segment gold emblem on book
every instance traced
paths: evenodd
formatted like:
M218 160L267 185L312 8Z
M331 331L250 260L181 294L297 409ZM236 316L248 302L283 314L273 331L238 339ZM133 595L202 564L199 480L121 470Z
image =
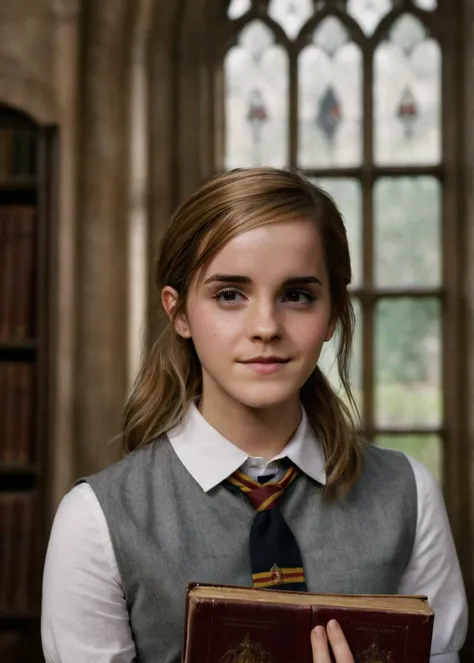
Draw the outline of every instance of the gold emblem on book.
M272 583L276 585L279 584L283 583L284 577L283 571L276 565L278 564L275 564L271 567L270 572L270 576Z
M395 663L391 651L385 651L380 649L374 642L370 647L360 654L357 658L357 663Z
M221 663L273 663L273 660L271 656L260 643L251 641L249 635L246 635L243 641L238 645L228 650L225 655L221 659Z

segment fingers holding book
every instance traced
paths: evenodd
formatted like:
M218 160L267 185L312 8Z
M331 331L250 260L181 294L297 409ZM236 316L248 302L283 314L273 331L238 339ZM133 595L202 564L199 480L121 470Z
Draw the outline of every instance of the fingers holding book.
M321 626L315 627L311 633L311 640L313 656L313 663L331 663L330 648L331 648L336 663L354 663L354 659L348 645L343 632L337 621L331 620L325 629Z

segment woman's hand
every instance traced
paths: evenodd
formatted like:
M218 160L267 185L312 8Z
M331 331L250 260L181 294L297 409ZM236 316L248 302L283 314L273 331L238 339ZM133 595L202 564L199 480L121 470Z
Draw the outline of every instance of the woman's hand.
M329 641L334 657L336 663L354 663L354 659L348 645L342 630L338 623L332 619L328 624L326 629L322 626L318 626L313 629L311 633L311 640L313 656L313 663L331 663L330 651L328 641Z

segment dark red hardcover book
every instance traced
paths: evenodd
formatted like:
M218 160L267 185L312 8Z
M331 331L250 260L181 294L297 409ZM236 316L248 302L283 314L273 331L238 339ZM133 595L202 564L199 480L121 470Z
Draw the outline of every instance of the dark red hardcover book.
M14 338L27 338L33 336L33 321L35 280L34 276L35 266L35 249L36 209L32 206L19 206L14 209L16 224L15 231L15 268L18 282L18 291L14 308Z
M2 326L0 330L1 336L1 340L9 340L12 335L11 302L12 300L14 287L14 264L13 243L14 221L11 212L11 208L0 208L0 212L2 219L3 230L2 241L3 246L2 257L4 262L2 266L2 282L0 283L1 293L2 317Z
M37 540L38 523L37 500L35 493L3 493L0 497L0 612L15 614L25 614L29 613L38 606L37 557L38 553Z
M428 604L426 597L393 595L326 595L235 587L224 587L194 583L188 586L186 605L186 627L182 663L312 663L310 632L314 626L327 624L330 619L336 618L343 629L356 663L429 663L434 614Z
M34 404L35 386L34 382L35 374L35 365L32 363L18 363L19 397L18 430L16 435L15 448L15 462L22 465L32 465L36 462L35 445L35 415Z
M7 338L7 324L6 313L7 303L5 287L6 269L6 254L7 232L7 224L5 214L0 206L0 340ZM0 173L1 171L1 163L0 165Z
M0 461L7 464L14 462L13 440L15 411L14 413L14 399L15 387L14 383L15 377L15 363L11 362L0 362Z

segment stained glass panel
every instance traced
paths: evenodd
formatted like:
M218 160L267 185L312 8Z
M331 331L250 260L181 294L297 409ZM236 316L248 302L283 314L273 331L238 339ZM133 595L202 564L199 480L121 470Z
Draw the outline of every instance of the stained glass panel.
M442 441L437 435L420 435L416 436L410 435L388 435L386 436L380 436L375 438L375 444L380 447L398 450L424 463L424 464L441 484L442 478Z
M319 178L315 182L332 196L344 219L349 245L351 257L352 275L352 286L357 286L361 285L362 277L362 199L360 183L356 179L342 178Z
M410 14L403 14L394 24L390 32L390 38L379 46L375 54L374 71L375 133L375 161L380 164L415 164L422 165L439 163L441 156L441 132L440 128L441 106L440 86L441 70L441 54L438 42L426 36L426 31L420 21Z
M311 43L301 51L299 59L298 88L299 92L298 125L298 165L304 168L354 166L361 164L362 154L362 59L359 47L352 41L346 29L338 19L331 16L323 20L316 30Z
M414 3L418 8L429 11L433 10L437 8L437 0L413 0Z
M375 340L375 420L377 427L396 427L440 426L442 417L441 378L441 312L439 300L433 298L419 299L387 299L380 301L376 309Z
M270 17L280 24L290 38L293 39L297 36L301 28L313 14L313 7L312 0L271 0L267 11Z
M347 11L357 21L364 32L369 36L374 32L380 21L390 10L392 6L392 0L348 0L347 5Z
M374 193L375 267L375 279L378 287L406 287L415 286L422 287L439 286L441 282L441 190L439 181L433 177L402 177L398 178L382 178L376 183Z
M240 33L238 45L227 52L224 65L226 92L225 96L226 138L226 167L230 169L236 167L249 167L263 165L281 167L287 164L288 156L288 58L283 48L276 44L271 30L262 22L257 20L250 23Z
M359 411L361 410L363 401L362 382L362 313L359 301L353 298L353 304L356 317L356 323L354 339L352 363L351 362L350 377L351 389ZM336 393L342 398L345 403L349 405L348 401L338 374L337 361L337 348L339 338L337 332L332 340L324 344L318 364L322 371L329 380Z
M246 13L251 9L251 0L231 0L228 9L227 14L230 19L235 20L239 18Z

